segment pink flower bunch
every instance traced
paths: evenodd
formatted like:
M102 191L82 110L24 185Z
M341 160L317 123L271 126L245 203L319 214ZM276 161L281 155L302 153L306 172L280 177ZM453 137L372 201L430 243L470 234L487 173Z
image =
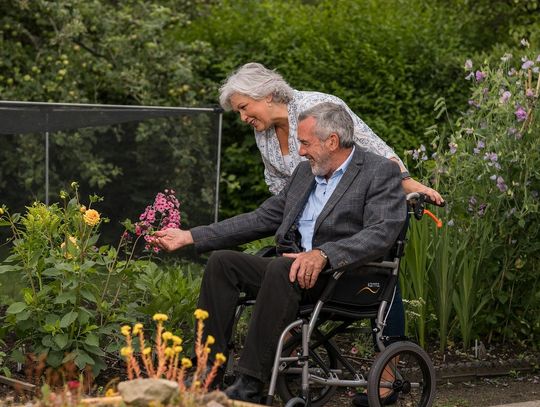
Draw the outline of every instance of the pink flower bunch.
M145 247L146 250L152 250L157 254L161 249L151 246L152 236L155 231L171 228L179 228L181 219L179 208L180 204L175 195L175 190L165 189L163 193L159 192L156 196L153 204L146 207L145 211L140 215L139 220L135 225L135 234L143 237L146 242Z

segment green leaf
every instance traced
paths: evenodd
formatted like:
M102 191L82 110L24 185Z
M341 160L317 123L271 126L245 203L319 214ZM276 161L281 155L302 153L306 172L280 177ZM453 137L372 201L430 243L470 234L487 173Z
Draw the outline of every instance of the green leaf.
M17 271L22 269L22 267L17 265L2 265L4 266L0 266L0 274L7 273L5 272Z
M64 304L68 302L74 305L76 301L76 297L75 292L71 291L66 291L64 292L63 292L57 296L54 302L56 304Z
M67 346L69 339L68 335L64 333L56 335L53 338L54 343L58 346L60 350L64 349Z
M25 361L25 355L20 349L16 349L12 351L10 356L15 362L20 363L24 363Z
M97 356L105 356L105 352L98 347L84 344L84 346L83 344L85 350L90 353Z
M28 306L24 303L20 302L15 302L10 305L6 311L7 314L16 314L26 309L27 307Z
M54 368L58 368L62 363L63 357L63 352L59 351L52 351L48 353L47 359L47 363Z
M86 289L82 289L81 292L82 297L89 301L93 303L97 303L97 300L94 294L90 291Z
M25 321L29 319L32 314L30 310L25 310L17 314L16 315L16 320L19 321Z
M65 328L69 326L76 320L77 320L78 314L78 313L74 311L71 311L69 312L63 316L60 322L60 326L61 328Z
M85 341L85 343L91 346L99 347L99 340L98 336L92 333L89 333L86 338Z
M83 369L88 365L94 365L95 363L93 358L89 356L86 352L80 349L79 349L75 352L78 353L75 359L75 364L80 368L78 369Z
M56 277L62 274L61 271L60 271L54 267L52 267L43 271L42 275L45 276L52 277Z

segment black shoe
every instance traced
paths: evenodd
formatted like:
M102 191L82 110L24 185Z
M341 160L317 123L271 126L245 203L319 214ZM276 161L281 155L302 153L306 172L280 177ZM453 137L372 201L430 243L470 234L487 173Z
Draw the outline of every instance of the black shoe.
M263 382L258 379L244 374L240 374L236 380L231 386L227 387L224 391L225 393L230 399L255 403L259 403L262 396Z
M357 393L352 400L352 404L357 407L369 407L368 398L367 393ZM392 405L396 403L398 399L398 393L393 391L385 398L380 400L382 405Z

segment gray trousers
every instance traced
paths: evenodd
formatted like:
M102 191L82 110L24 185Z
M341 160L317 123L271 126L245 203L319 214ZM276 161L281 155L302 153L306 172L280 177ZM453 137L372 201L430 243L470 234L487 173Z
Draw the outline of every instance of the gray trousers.
M266 258L235 251L224 250L213 252L208 261L202 281L198 307L209 312L209 317L205 322L204 336L211 335L217 340L212 347L211 357L218 352L227 353L227 344L231 338L235 312L240 293L244 293L257 300L253 310L244 347L238 365L238 372L266 381L270 374L275 353L280 334L287 325L295 320L301 303L314 303L322 293L328 277L320 276L314 287L309 290L301 289L298 284L289 282L289 269L294 259L282 257Z

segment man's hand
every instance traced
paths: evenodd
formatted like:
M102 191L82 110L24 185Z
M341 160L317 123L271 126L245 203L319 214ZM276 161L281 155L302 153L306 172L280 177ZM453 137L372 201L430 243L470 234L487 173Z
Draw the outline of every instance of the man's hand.
M186 231L179 229L173 228L169 228L164 230L158 231L153 235L153 239L151 243L168 252L174 251L188 245L193 244L193 239L192 235L190 231Z
M289 278L292 284L296 280L297 280L301 288L308 289L312 288L315 284L320 273L326 264L327 260L320 254L318 249L317 249L301 253L284 253L283 256L295 259L290 269Z

